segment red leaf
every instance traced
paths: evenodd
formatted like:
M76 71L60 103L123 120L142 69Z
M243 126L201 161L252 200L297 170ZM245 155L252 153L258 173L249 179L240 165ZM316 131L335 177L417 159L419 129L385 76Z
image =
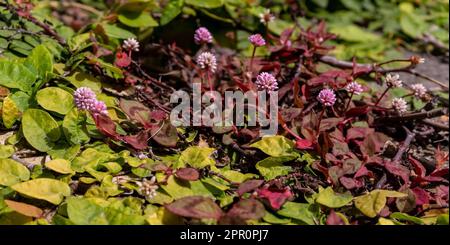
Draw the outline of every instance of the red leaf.
M313 149L313 147L314 143L306 139L297 139L296 142L296 148L302 150Z
M346 140L348 141L354 139L362 139L366 137L366 136L375 132L373 128L363 127L353 127L347 130Z
M389 161L385 163L385 166L386 170L394 175L401 177L404 182L405 183L409 183L410 172L405 166L401 165L398 163L394 163L390 161Z
M114 122L109 116L101 114L94 114L93 117L96 124L98 130L103 134L115 140L121 140L121 136L116 132L116 126Z
M362 165L356 173L355 173L354 177L357 178L359 177L372 175L372 172L370 171L363 165L363 167Z
M359 188L363 186L363 185L362 181L356 179L343 176L339 178L340 183L347 189L350 190L357 188Z
M175 175L177 177L183 180L191 181L195 181L199 179L200 175L198 171L196 169L187 167L188 168L181 168L176 170Z
M142 150L147 149L148 145L147 143L148 141L149 136L147 130L144 130L135 135L128 136L124 136L123 139L125 142L129 144L134 148L138 150Z
M163 125L159 128L160 127L153 127L151 130L152 135L154 135L153 138L157 143L163 146L170 147L175 147L177 143L178 139L177 129L169 122L171 121L165 121Z
M429 193L423 189L418 187L416 187L412 189L412 190L416 198L416 205L420 206L429 203L431 197Z
M235 216L241 219L245 220L252 219L257 220L262 218L265 214L265 209L263 204L255 199L244 199L237 202L239 203L234 204L227 214L227 215L232 217Z
M210 198L205 197L201 196L189 196L177 200L172 203L165 206L166 209L175 214L181 216L185 217L189 217L199 219L205 219L209 218L218 220L223 214L221 208Z
M343 82L344 82L351 76L348 72L341 70L330 70L326 72L321 74L317 77L312 78L308 81L308 85L313 86L318 86L323 84L327 84L336 85L336 80L339 79Z
M374 132L374 133L367 135L364 140L360 146L360 149L362 153L366 156L372 156L379 152L383 149L385 142L389 140L390 138L384 134L379 132Z
M265 187L263 188L258 190L257 192L259 197L268 201L271 207L276 210L280 209L283 204L289 199L294 196L288 188L283 189L285 190L281 190L270 188Z
M348 110L345 114L346 117L355 117L367 114L371 109L371 108L366 105L365 106L355 107L352 108Z
M424 166L417 160L415 159L410 155L409 154L408 159L411 163L414 168L414 172L420 177L424 177L426 174L426 170Z
M131 58L124 52L117 52L116 55L115 63L114 64L119 67L123 68L124 67L128 67L131 63Z
M137 121L143 125L145 127L150 127L151 112L150 109L141 103L137 101L121 99L119 105L120 107L130 119Z
M329 215L327 217L326 224L329 225L345 225L345 223L343 219L338 215L333 211L335 210L331 210Z
M239 196L244 195L242 194L247 193L256 189L264 183L264 180L248 180L240 184L236 192Z

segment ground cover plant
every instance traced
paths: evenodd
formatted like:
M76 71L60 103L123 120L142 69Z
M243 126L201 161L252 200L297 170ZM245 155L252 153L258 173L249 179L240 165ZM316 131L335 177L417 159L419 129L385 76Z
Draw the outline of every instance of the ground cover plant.
M441 58L448 56L448 1L308 1L164 0L47 1L1 0L0 8L0 224L55 224L59 225L116 224L145 225L176 224L391 225L410 224L421 225L448 224L448 82L417 71L428 62L419 52L430 52ZM188 126L175 124L171 113L177 105L171 98L176 91L192 92L196 86L203 92L215 92L212 99L221 101L226 92L241 91L253 98L259 91L277 95L276 134L262 137L259 131L265 127L252 119L250 98L244 101L246 109L241 114L236 101L230 111L242 115L245 124ZM191 109L185 116L194 118L197 112ZM405 58L405 49L416 53ZM270 114L265 108L258 115Z

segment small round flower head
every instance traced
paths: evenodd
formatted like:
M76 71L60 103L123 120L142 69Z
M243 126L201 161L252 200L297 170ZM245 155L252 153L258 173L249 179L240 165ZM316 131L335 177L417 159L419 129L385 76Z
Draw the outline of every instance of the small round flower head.
M426 63L425 62L425 58L423 58L419 56L411 56L410 59L411 63L415 65L420 64Z
M204 27L200 27L195 31L194 38L196 44L201 44L212 43L212 40L213 38L211 34L208 29Z
M156 182L156 179L154 175L150 180L145 179L141 182L137 182L137 184L139 187L139 193L145 197L147 199L152 199L157 194L156 191L158 188L158 187L155 182Z
M112 178L112 183L120 185L121 184L123 184L128 182L132 179L128 176L124 175L120 176L116 176Z
M347 92L357 95L361 94L363 92L363 88L359 83L355 82L352 82L348 84L345 88L347 91Z
M202 69L206 69L213 73L216 71L217 67L217 62L216 58L212 53L208 52L202 52L197 58L197 63Z
M275 18L275 16L271 14L270 9L265 9L265 11L264 12L259 14L260 22L266 25L270 22L272 22Z
M393 74L387 74L386 77L386 82L389 87L394 87L394 88L398 87L402 87L402 82L399 78L401 77L397 74L391 75Z
M85 110L89 111L92 110L94 103L97 101L95 93L89 88L85 87L79 87L74 93L74 100L76 107L80 110Z
M126 50L130 51L131 50L137 52L139 51L139 43L136 39L132 38L128 38L128 39L124 41L122 47Z
M414 84L410 86L413 91L415 96L419 97L420 98L424 96L427 92L427 91L426 87L422 84Z
M336 101L336 97L334 91L330 89L322 89L317 97L318 101L324 105L325 106L333 106Z
M92 109L89 111L94 114L98 114L107 115L108 113L106 104L102 101L100 101L96 100L93 104Z
M276 91L274 90L278 89L278 84L276 79L272 74L265 72L261 72L257 77L256 82L255 82L259 90Z
M266 45L266 42L263 37L259 34L256 34L252 35L248 38L249 40L252 44L253 45L257 47L260 47Z
M407 102L402 98L394 98L392 101L392 106L397 112L401 114L407 111Z

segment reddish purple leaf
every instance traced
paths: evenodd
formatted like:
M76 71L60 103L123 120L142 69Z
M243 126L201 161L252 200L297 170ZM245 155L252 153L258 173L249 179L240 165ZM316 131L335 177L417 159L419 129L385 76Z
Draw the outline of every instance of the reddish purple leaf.
M159 144L163 146L170 147L175 147L178 141L178 137L177 130L170 122L171 121L166 121L163 123L165 124L160 127L154 127L151 129L151 133L153 136L153 140L157 142Z
M405 166L398 164L400 163L396 163L389 161L385 163L385 167L387 171L394 175L401 177L404 182L405 183L409 183L410 171Z
M199 179L200 175L198 171L196 169L187 167L188 168L181 168L176 170L175 175L177 178L188 181L195 181Z
M280 209L283 204L288 200L293 197L293 195L291 191L287 188L280 190L272 188L263 187L257 191L258 195L258 197L262 198L263 200L267 200L271 207L276 210Z
M93 117L96 124L98 130L103 134L107 136L112 138L114 140L121 140L121 135L119 135L116 131L116 126L114 122L109 116L101 114L94 114Z
M429 193L423 189L419 187L416 187L412 189L412 190L416 198L416 205L420 206L425 204L429 204L431 197Z
M408 159L414 168L414 172L415 172L417 176L422 177L424 177L426 174L426 170L424 166L417 160L415 159L410 155L409 154Z
M147 149L148 145L147 142L149 137L148 132L147 130L144 130L135 135L127 136L123 136L123 140L134 148L138 150L142 150Z
M150 127L151 112L149 108L148 108L140 102L136 101L121 99L119 105L121 108L129 118L138 122L144 126L146 127Z
M379 152L383 149L385 142L389 140L390 138L384 134L379 132L374 132L374 133L367 135L364 140L360 146L360 149L363 154L367 156L372 156Z
M343 176L339 178L340 183L348 190L353 190L351 189L359 188L363 186L363 182L361 181L356 179Z
M326 224L329 225L345 225L345 223L343 219L338 215L333 211L335 210L331 210L329 215L327 217Z
M214 219L218 220L223 214L223 212L219 206L210 198L205 197L201 196L189 196L177 200L172 203L164 206L166 209L175 214L180 216L193 218L200 219Z
M264 183L264 180L257 180L251 179L253 180L248 180L240 184L239 187L236 192L239 196L243 195L245 193L250 192L256 189Z
M361 139L365 138L368 135L374 133L374 129L373 128L363 127L353 127L347 130L346 140L348 141L354 139Z
M263 204L257 200L252 198L253 199L244 199L239 201L238 203L234 204L227 214L227 215L232 217L234 216L239 217L239 218L244 220L253 219L257 220L262 218L265 214L265 209Z
M371 108L366 105L365 106L355 107L352 108L348 110L345 114L346 117L355 117L367 114L371 109Z

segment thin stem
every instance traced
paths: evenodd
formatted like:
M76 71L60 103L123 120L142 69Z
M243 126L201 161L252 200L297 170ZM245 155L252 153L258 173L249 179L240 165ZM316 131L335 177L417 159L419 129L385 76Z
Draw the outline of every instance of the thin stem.
M379 103L383 97L384 97L391 87L387 87L386 89L378 99L375 104L374 106L378 106Z
M253 62L256 51L256 48L258 47L254 46L252 53L252 54L249 67L249 70L252 74L253 68Z
M281 125L283 129L284 129L290 134L298 140L302 140L302 138L291 130L291 129L284 123Z
M347 112L348 109L351 101L354 94L353 92L352 92L348 101L344 110L344 113Z
M317 127L317 129L316 129L318 134L319 134L321 121L323 117L325 110L325 109L324 107L319 116Z

